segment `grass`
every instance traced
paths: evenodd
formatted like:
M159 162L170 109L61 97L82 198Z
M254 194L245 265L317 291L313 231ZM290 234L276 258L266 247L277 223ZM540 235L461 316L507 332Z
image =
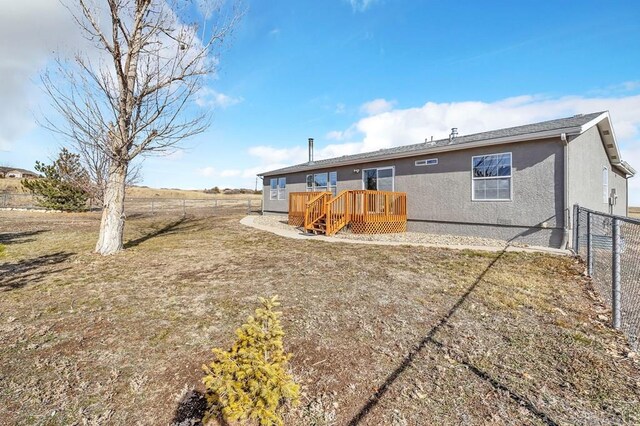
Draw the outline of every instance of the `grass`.
M636 218L640 218L640 207L629 207L629 216L632 217Z
M200 190L166 189L168 188L152 188L144 186L132 186L127 189L127 196L131 198L146 198L169 199L204 199L225 198L234 199L232 198L251 199L261 199L261 195L251 194L208 194ZM0 178L0 193L21 194L29 193L21 186L21 179L5 178Z
M159 217L139 215L129 218L126 233L129 249L112 257L92 255L99 217L94 214L45 214L0 211L0 241L7 249L0 263L0 417L8 424L169 424L183 408L189 390L201 391L201 365L211 359L210 347L228 347L234 339L233 332L255 308L257 296L281 296L286 350L295 354L290 364L296 380L302 384L302 405L286 413L286 425L373 424L637 424L640 420L640 371L621 335L607 327L601 305L593 298L590 284L580 274L584 267L570 258L521 253L491 253L407 247L392 247L289 240L239 225L243 210L228 209L213 216Z

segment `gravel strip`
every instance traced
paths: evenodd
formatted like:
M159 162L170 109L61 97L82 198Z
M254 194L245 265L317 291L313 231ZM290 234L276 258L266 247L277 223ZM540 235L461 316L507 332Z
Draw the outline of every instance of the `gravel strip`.
M503 240L470 236L431 234L414 232L410 232L390 234L354 234L348 231L343 230L333 236L339 238L357 240L370 241L391 242L413 244L429 244L446 246L451 245L483 246L492 247L500 247L504 246L508 243ZM296 229L295 227L288 225L286 217L268 215L256 217L254 223L275 228L276 229L289 230ZM519 247L527 247L527 244L515 243L510 244Z

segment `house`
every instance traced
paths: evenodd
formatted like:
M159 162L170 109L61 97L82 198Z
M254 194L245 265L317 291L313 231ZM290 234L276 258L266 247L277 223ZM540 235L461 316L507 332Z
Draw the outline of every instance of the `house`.
M28 170L8 167L0 167L0 178L13 178L17 179L28 178L37 178L38 174L34 172Z
M595 210L621 215L628 214L628 180L636 171L621 159L609 112L598 112L565 118L462 136L453 128L450 138L335 158L313 161L311 139L309 162L263 173L263 214L288 214L290 193L328 191L332 197L345 190L391 191L406 193L406 227L408 231L486 237L552 247L565 247L571 237L571 216L574 203Z

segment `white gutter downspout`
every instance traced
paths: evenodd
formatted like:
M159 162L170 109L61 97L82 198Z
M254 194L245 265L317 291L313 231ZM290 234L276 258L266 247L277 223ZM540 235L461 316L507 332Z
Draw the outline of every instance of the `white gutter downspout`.
M567 248L570 230L570 212L568 204L569 202L569 185L568 152L568 141L566 133L562 133L560 138L563 143L564 149L564 197L563 204L564 208L563 210L564 214L563 227L563 238L561 244L561 249L565 249Z

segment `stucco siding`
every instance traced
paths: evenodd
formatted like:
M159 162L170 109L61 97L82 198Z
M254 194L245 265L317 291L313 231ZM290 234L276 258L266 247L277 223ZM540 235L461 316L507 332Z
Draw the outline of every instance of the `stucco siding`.
M606 153L598 128L594 126L569 142L569 205L578 204L583 207L598 211L620 215L627 215L627 181L624 175L612 166ZM608 192L615 187L618 198L612 210L604 198L603 181L603 168L607 168L608 182Z
M408 229L425 232L449 233L508 239L515 238L533 244L559 246L557 229L562 229L563 163L563 149L559 139L555 139L439 153L432 156L423 156L323 169L318 171L337 171L338 179L337 190L362 189L362 173L365 168L393 166L395 171L394 191L407 192ZM512 152L512 201L472 201L472 156ZM269 212L287 212L286 200L269 200L269 181L272 176L265 176L264 181L264 211ZM306 191L306 172L283 175L287 178L287 199L289 192ZM438 164L430 166L416 166L414 161L425 158L438 158Z

